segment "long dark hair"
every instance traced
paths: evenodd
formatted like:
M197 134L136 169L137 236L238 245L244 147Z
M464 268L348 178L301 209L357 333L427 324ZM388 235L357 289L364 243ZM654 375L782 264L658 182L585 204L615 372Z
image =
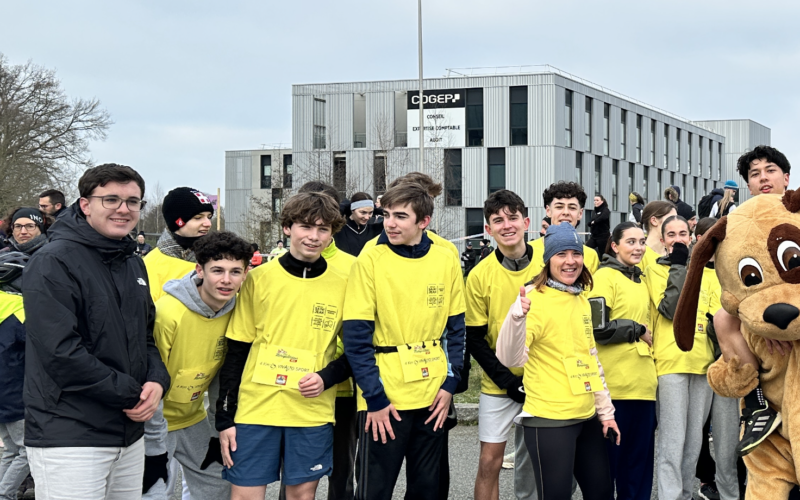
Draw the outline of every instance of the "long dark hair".
M629 229L641 229L637 223L629 221L625 221L617 225L612 232L611 235L606 244L605 253L617 259L617 254L612 247L612 243L619 245L625 231Z

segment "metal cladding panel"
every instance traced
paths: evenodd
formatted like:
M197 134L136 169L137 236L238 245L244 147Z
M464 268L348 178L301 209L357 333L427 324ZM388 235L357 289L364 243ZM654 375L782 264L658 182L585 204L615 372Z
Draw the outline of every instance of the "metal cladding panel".
M651 130L651 119L646 116L642 116L642 135L641 158L641 162L643 165L652 166L652 162L650 160L650 152L652 147Z
M384 150L391 149L394 145L395 119L395 92L371 92L366 94L367 136L367 149Z
M670 171L674 171L675 170L677 154L678 154L675 147L676 135L677 131L675 126L670 126L668 130L667 155L667 163L665 168Z
M362 191L373 194L373 178L374 152L370 150L357 149L346 152L346 176L347 180L346 184L349 194L356 192Z
M549 185L551 183L563 180L566 181L575 181L575 170L576 152L572 149L556 147L554 157L554 168L552 172L548 173L549 177L544 184Z
M463 237L465 234L466 220L464 208L451 206L440 206L437 204L429 227L435 230L439 236L449 240ZM453 242L460 251L464 250L465 246L464 240L459 240Z
M486 153L486 148L464 148L462 156L463 207L482 207L485 200L488 195L488 171Z
M711 179L717 181L721 180L718 171L720 164L719 146L715 142L712 148L712 160L711 175Z
M529 118L529 145L536 146L551 146L560 143L564 146L564 89L553 85L538 85L529 87L529 104L528 108ZM562 124L559 129L558 123Z
M566 90L562 87L553 85L554 99L553 106L554 120L549 120L550 124L554 126L553 135L553 144L560 147L566 147L566 114L566 105L565 101L566 95ZM547 126L547 121L546 117L540 114L538 109L534 109L534 106L529 106L529 122L532 126L529 130L529 144L534 145L539 145L536 141L536 130L540 125L537 121L537 118L546 120L541 126ZM529 87L529 103L535 103L537 91L538 87Z
M627 124L626 128L627 132L627 138L626 161L636 161L636 149L637 131L636 124L637 114L630 111L627 112ZM644 150L642 146L640 150L642 155L644 155ZM642 130L642 139L644 139L644 130Z
M608 157L603 157L602 161L600 185L600 193L605 197L609 204L609 208L611 205L612 183L612 163L613 159ZM591 192L592 197L595 193Z
M509 134L509 87L490 87L484 89L484 121L485 147L504 147L510 145Z
M593 107L592 112L592 153L596 155L603 155L603 133L604 129L603 122L604 102L599 99L593 98L592 103Z
M719 120L715 121L710 121L694 122L703 125L709 128L718 134L724 137L724 141L728 146L731 151L743 152L751 148L758 144L753 144L749 137L751 120ZM715 142L719 142L723 138L714 138Z
M240 236L245 234L249 203L252 185L251 180L252 160L250 151L234 151L226 153L225 186L225 219L226 229L234 232Z
M664 133L664 124L656 121L655 138L655 143L654 147L655 155L653 167L659 169L659 170L664 168L664 143L663 139Z
M326 96L326 106L327 134L328 138L327 149L334 151L342 151L352 149L354 144L353 111L353 94L333 94Z
M308 151L313 149L313 96L309 95L292 95L292 149L295 151Z
M680 173L685 173L687 168L688 162L688 134L686 130L681 130L681 134L679 146L680 150L680 156L679 154L680 163L678 168Z
M609 156L614 159L619 159L621 155L621 141L620 132L621 110L618 106L610 106L609 141Z
M543 191L554 179L556 149L562 149L551 146L510 147L506 151L506 187L519 195L524 201L526 206L541 206L543 202L542 197Z
M419 171L419 153L417 148L397 148L387 152L387 177L386 179L387 185L398 177L414 171Z
M425 89L451 89L501 87L548 84L553 84L556 77L553 73L540 73L538 74L517 74L464 77L450 77L425 79L423 83ZM318 95L322 94L380 92L418 90L419 84L418 79L364 82L355 82L316 84L299 84L291 86L293 95Z
M749 140L750 138L751 149L759 145L771 145L771 130L768 128L756 122L750 121Z

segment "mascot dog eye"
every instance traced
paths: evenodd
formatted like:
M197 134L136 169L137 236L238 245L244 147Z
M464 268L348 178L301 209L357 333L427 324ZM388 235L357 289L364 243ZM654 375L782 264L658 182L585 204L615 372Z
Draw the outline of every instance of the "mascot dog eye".
M749 257L742 259L739 263L739 275L741 278L743 284L747 287L758 285L763 282L763 272L761 267L755 259Z

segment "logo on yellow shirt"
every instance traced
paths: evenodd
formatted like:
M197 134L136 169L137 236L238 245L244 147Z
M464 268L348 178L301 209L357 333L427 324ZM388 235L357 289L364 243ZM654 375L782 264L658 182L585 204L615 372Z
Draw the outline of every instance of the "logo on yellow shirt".
M312 306L311 328L318 330L322 330L326 332L333 333L338 315L338 307L321 303L317 303Z
M277 374L275 384L278 385L285 386L287 382L288 378L288 376L287 375Z
M287 351L283 349L280 349L276 352L276 356L280 358L286 358L290 362L296 363L299 360L295 357L290 355Z
M427 304L429 308L440 308L444 306L444 300L445 288L444 284L431 284L427 285Z
M424 367L421 369L422 377L425 378L429 377L429 371L427 367Z

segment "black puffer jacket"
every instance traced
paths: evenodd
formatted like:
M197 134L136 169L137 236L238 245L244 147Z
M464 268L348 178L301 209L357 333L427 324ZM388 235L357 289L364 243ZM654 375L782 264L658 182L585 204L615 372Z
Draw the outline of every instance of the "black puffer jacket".
M27 333L25 379L23 394L25 406L25 445L39 447L119 447L131 445L143 436L144 424L131 421L122 410L132 408L137 404L144 382L158 382L167 392L169 377L152 337L155 313L147 282L147 274L141 259L133 256L135 243L132 239L114 240L102 236L89 225L76 203L63 214L49 232L52 241L32 257L23 273L23 291Z
M603 202L600 206L595 208L590 225L590 233L593 238L601 238L608 237L610 232L610 211L607 202Z

